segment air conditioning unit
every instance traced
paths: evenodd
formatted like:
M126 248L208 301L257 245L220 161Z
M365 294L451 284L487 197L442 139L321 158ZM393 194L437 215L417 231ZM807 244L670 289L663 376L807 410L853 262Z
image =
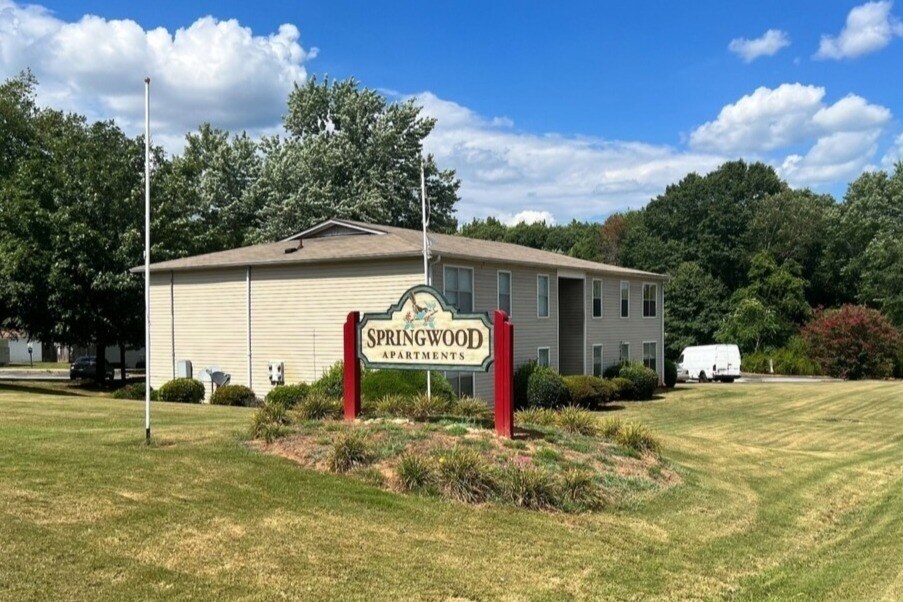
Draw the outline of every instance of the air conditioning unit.
M192 363L190 360L178 360L176 367L176 378L192 378L193 374Z
M268 374L271 385L279 385L284 384L284 362L280 361L270 361L268 364Z

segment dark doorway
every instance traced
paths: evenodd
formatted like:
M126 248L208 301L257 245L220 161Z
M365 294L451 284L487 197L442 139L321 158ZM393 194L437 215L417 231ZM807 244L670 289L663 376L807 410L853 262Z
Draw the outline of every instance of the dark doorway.
M583 279L558 277L558 299L559 321L558 333L559 345L559 370L562 375L584 374L584 319L585 314L584 301L585 296Z

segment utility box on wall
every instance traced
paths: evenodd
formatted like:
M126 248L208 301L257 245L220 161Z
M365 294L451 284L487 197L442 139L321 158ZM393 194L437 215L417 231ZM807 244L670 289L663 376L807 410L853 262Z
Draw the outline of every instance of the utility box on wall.
M268 367L269 380L271 385L279 385L284 384L284 362L280 361L270 361Z
M189 360L178 360L176 368L176 378L192 378L193 371L192 368L192 362Z

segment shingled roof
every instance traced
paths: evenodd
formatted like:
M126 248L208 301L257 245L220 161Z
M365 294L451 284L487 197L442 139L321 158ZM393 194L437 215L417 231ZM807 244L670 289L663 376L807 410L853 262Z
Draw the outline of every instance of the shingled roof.
M332 219L280 242L262 244L156 263L151 265L151 272L192 270L249 266L359 261L422 256L422 231L337 219ZM431 255L445 259L463 259L476 261L578 270L615 275L630 275L661 279L667 277L658 274L575 258L558 253L540 250L514 244L475 239L452 235L429 233ZM142 266L133 268L134 273L144 271Z

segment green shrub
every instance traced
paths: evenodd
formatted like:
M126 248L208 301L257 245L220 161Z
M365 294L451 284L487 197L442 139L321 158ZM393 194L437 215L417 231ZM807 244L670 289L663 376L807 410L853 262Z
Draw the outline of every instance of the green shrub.
M673 388L676 386L677 378L677 365L673 361L666 359L664 363L664 382L666 387Z
M742 371L760 374L766 374L770 373L772 366L775 374L812 376L823 374L817 363L809 357L806 345L800 337L793 337L788 341L787 346L777 349L762 351L745 355L742 359Z
M485 401L476 398L466 397L462 397L454 402L451 409L451 414L456 417L476 421L488 420L493 417L493 413Z
M623 423L621 419L616 417L606 418L601 421L598 426L597 432L599 436L609 439L615 439L622 428Z
M565 385L567 387L571 403L589 409L597 409L612 400L614 391L613 387L606 381L598 377L585 375L563 376Z
M557 412L555 424L563 431L574 434L587 435L593 435L597 427L596 420L591 413L577 406L567 406Z
M504 497L516 506L533 509L555 508L558 501L558 492L557 483L552 474L545 470L527 466L516 466L505 470L502 474L503 479L501 483Z
M339 399L331 398L318 394L312 393L294 407L300 418L306 420L321 420L340 417L343 412L343 407L342 403Z
M631 421L622 423L615 437L615 441L622 446L641 452L646 451L656 454L660 452L660 445L658 441L648 428L643 424Z
M385 369L368 371L362 374L361 385L361 399L378 400L388 395L414 396L426 393L426 371ZM454 399L455 394L451 385L441 372L431 372L430 385L432 396L448 400Z
M555 424L556 419L556 415L553 410L546 408L534 408L536 407L515 411L515 424L530 424L538 426L551 426Z
M374 456L363 432L355 430L349 430L338 435L333 444L328 457L328 467L334 472L344 473L358 466L364 466L371 463Z
M342 361L338 361L322 373L321 377L310 385L310 391L326 397L340 399L344 397L344 365Z
M259 405L259 401L253 391L249 388L243 385L227 385L216 388L209 402L213 405L255 407Z
M566 511L577 512L593 511L602 507L604 502L599 486L588 471L574 468L563 473L560 484L560 507Z
M288 422L286 411L282 406L266 404L258 409L253 416L251 431L251 436L256 439L263 439L269 444L276 438L288 432L285 426Z
M436 481L436 474L430 459L412 452L405 452L401 457L397 469L397 476L400 489L409 492L426 490L433 486Z
M530 360L516 367L513 378L514 382L514 409L520 409L528 406L528 390L529 378L538 367L536 360Z
M622 362L617 364L614 364L606 368L603 372L603 378L608 379L613 379L618 377L620 373L621 368L628 364L626 362Z
M478 453L470 449L455 447L445 454L439 457L437 463L437 477L439 485L447 496L463 502L475 503L487 500L496 491L496 482L494 476L489 468Z
M660 381L656 372L639 364L628 364L621 368L619 376L628 380L632 383L630 399L642 401L643 400L651 400Z
M185 403L199 403L204 399L205 393L205 387L200 381L188 378L178 378L169 381L160 388L158 396L161 401Z
M283 406L286 409L292 409L306 398L311 387L305 383L299 383L288 385L280 385L273 388L266 396L265 400L267 404Z
M613 399L620 400L628 400L633 398L633 382L627 378L616 377L605 382L610 382L614 392L613 395Z
M145 400L145 383L141 382L127 385L117 390L112 394L115 399ZM151 387L151 400L155 402L158 398L158 392Z
M535 370L529 378L527 393L528 405L533 406L552 408L558 407L568 404L570 400L567 388L562 377L550 367L542 367Z

